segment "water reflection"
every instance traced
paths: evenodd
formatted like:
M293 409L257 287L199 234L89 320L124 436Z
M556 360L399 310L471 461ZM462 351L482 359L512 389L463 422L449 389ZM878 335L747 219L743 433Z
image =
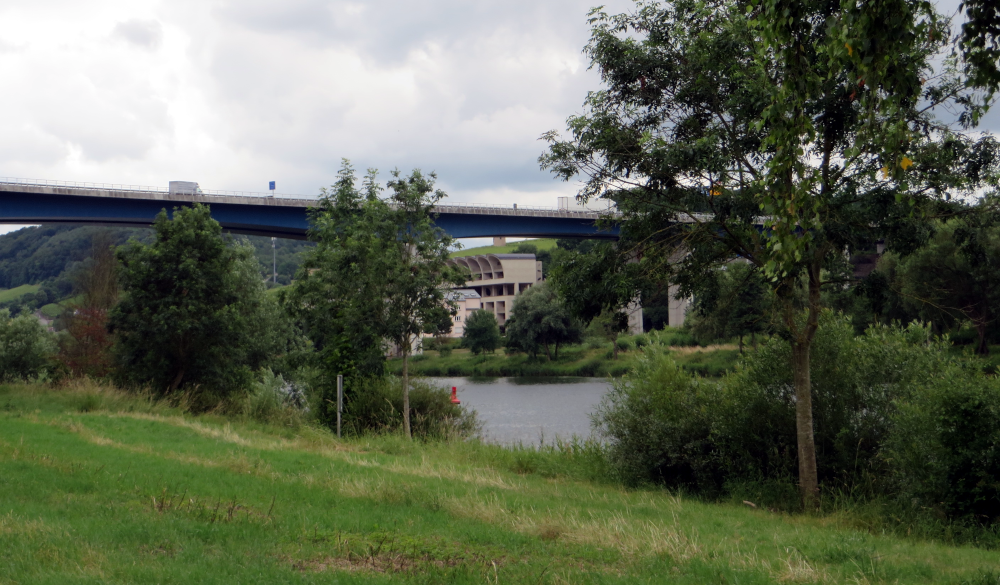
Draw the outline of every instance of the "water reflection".
M432 383L458 388L458 398L467 406L476 410L484 424L484 437L491 442L533 444L550 443L557 438L567 439L575 435L584 439L591 435L590 414L610 387L610 380L601 378L557 377L534 377L500 378L475 377L471 378L431 378Z

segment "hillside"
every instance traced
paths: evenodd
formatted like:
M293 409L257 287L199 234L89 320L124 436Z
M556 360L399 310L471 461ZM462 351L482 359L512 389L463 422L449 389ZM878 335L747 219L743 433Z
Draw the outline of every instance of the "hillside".
M483 246L458 250L451 253L450 257L461 257L485 254L512 253L520 244L530 244L535 246L540 251L553 251L557 246L557 239L530 239L522 241L510 243L504 246Z
M0 308L7 308L16 313L22 310L35 310L46 306L46 315L52 318L59 311L56 304L69 298L73 293L73 279L75 271L82 269L91 254L93 236L98 233L107 232L115 245L124 245L131 239L148 243L153 236L152 230L136 228L107 228L96 226L66 226L44 225L25 228L0 236ZM308 242L278 239L274 252L277 261L278 283L289 284L301 262L304 251L313 244ZM260 263L262 278L270 278L272 271L272 246L270 237L233 236L250 242Z
M308 427L276 428L216 417L191 417L162 405L88 387L55 390L0 386L0 579L13 583L707 583L995 583L1000 552L871 534L851 527L845 518L791 517L739 504L706 504L661 491L628 490L583 480L588 464L587 452L508 450L476 443L410 443L393 436L339 441L327 432Z

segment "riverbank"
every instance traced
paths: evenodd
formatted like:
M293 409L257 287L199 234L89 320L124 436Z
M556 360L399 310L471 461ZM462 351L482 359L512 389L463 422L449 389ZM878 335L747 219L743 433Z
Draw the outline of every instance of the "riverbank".
M673 583L995 583L1000 553L868 532L844 516L788 516L741 504L707 504L658 490L632 490L591 480L599 464L586 448L528 450L505 449L476 442L411 443L393 435L340 440L320 429L276 427L215 416L191 416L164 405L89 386L52 390L39 386L0 386L0 571L2 583L524 583L528 584L668 582Z
M525 354L506 355L502 349L494 353L475 356L467 349L454 349L444 355L438 350L428 350L410 359L410 371L416 375L435 377L478 377L561 376L599 377L618 377L626 374L641 353L641 349L631 348L619 351L618 358L614 359L609 343L597 346L581 345L560 348L558 359L550 360L545 356L532 357ZM706 347L671 347L674 358L685 370L707 377L718 377L731 370L739 357L739 349L733 345L718 345ZM402 359L389 360L387 367L390 372L400 374L402 370Z

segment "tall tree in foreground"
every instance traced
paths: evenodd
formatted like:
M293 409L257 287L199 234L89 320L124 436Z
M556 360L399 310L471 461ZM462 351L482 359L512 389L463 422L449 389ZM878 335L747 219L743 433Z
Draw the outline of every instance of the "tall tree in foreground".
M466 282L458 268L446 264L453 240L434 224L433 206L447 195L433 187L435 175L426 176L416 170L405 178L396 170L387 185L391 195L382 199L376 172L371 169L359 188L353 167L345 160L336 183L331 190L324 190L319 207L312 214L309 236L318 246L307 255L296 284L285 300L290 310L302 318L321 358L328 385L339 373L355 379L381 374L387 342L393 343L403 356L403 413L405 434L411 438L408 364L413 345L427 325L441 322L442 307L455 314L447 297L448 287Z
M973 139L934 115L949 108L962 128L975 124L985 109L985 95L963 79L954 61L933 62L948 48L948 23L928 2L913 0L832 3L819 0L677 0L668 4L637 0L634 13L610 15L597 9L591 15L592 35L586 50L606 87L588 94L585 113L569 118L569 138L548 132L549 150L539 162L566 180L582 174L586 182L580 198L610 198L620 214L622 253L638 259L643 272L677 283L689 295L714 267L740 256L763 270L778 299L780 315L792 348L800 487L804 506L815 507L819 496L811 404L810 351L818 327L822 287L832 284L825 270L846 252L885 237L892 248L906 252L927 237L926 219L943 209L957 192L973 193L995 169L995 148L991 138Z
M262 354L256 349L269 338L255 327L263 317L264 287L252 249L247 245L231 245L222 235L220 226L211 216L208 206L197 204L189 208L175 208L172 219L162 210L154 222L155 242L146 245L134 241L118 250L123 297L111 312L109 329L116 334L114 351L121 381L130 385L148 385L156 394L167 395L186 388L198 388L200 402L195 406L210 406L212 401L247 389L254 368L263 365L253 358Z

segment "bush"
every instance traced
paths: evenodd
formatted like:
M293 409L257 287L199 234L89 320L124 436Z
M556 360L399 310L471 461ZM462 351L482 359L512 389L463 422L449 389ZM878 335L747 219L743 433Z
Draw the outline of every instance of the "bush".
M685 347L694 347L700 345L690 331L668 327L664 327L659 333L661 342L668 346Z
M628 351L634 349L635 346L633 340L627 337L619 337L615 342L615 344L619 350L624 351Z
M704 382L685 373L672 359L662 334L655 334L630 373L614 382L612 390L605 396L593 415L594 428L608 441L608 461L619 477L628 484L654 483L704 492L714 491L720 483L721 466L713 454L712 429L712 405L718 402L718 385Z
M886 442L885 455L901 500L918 509L930 509L940 516L983 523L1000 521L1000 385L995 377L987 377L969 368L954 364L924 381L894 415L892 431Z
M872 327L862 336L855 336L849 318L828 312L823 314L811 353L814 432L819 480L827 487L850 491L862 488L884 490L885 466L880 451L890 430L897 403L905 400L921 381L931 377L950 361L946 342L932 340L929 330L921 325ZM748 480L767 478L793 483L797 475L797 442L791 369L791 349L786 341L774 337L738 363L736 371L723 380L724 393L716 436L732 477Z
M354 380L349 399L345 398L343 421L345 430L353 434L396 432L402 428L403 421L402 410L403 399L401 381L392 375ZM412 380L409 398L411 410L411 426L414 437L437 439L472 436L478 433L481 426L474 411L452 403L449 389L432 385L421 380Z
M52 335L47 333L35 316L27 314L11 318L9 310L3 309L0 313L0 382L9 382L21 380L32 380L51 372L52 363L51 358L57 349Z
M926 326L873 326L862 336L855 336L849 318L825 312L811 352L814 429L818 471L825 493L898 498L912 506L940 509L949 518L977 517L980 521L1000 517L1000 383L983 375L977 361L964 361L949 354L947 340L933 339ZM598 431L608 439L609 464L629 483L649 482L711 495L736 491L756 498L772 496L778 506L796 483L798 462L789 344L775 337L739 360L735 371L716 384L688 375L669 356L670 333L656 333L633 368L603 401L593 419Z
M243 397L238 409L241 414L253 420L260 422L296 427L303 423L307 416L303 391L293 384L286 382L282 376L274 374L270 369L265 369L260 372L260 379L254 383L250 391Z

